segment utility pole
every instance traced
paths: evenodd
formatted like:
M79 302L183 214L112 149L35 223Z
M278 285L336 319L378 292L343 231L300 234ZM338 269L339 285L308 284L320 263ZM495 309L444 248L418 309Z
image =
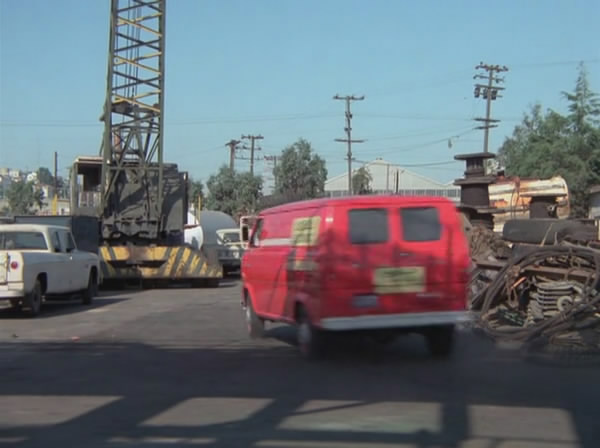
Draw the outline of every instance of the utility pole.
M272 161L274 166L274 168L277 164L277 160L278 156L276 155L264 155L263 159L267 161Z
M484 70L488 74L480 73L474 75L473 79L480 79L488 81L484 84L476 83L474 91L474 97L477 98L481 97L486 100L486 118L477 118L474 120L485 123L477 128L484 130L484 151L486 154L489 150L489 130L498 126L499 120L491 119L491 102L502 97L498 92L506 89L497 85L505 80L495 75L499 73L509 71L506 66L493 65L481 63L474 68L477 70Z
M264 139L264 137L260 135L243 135L242 134L241 139L246 139L250 140L251 144L250 148L244 146L243 149L250 149L250 172L253 176L254 172L254 165L255 155L254 157L255 150L261 150L261 148L259 147L255 147L255 141Z
M351 101L361 101L365 99L365 96L357 97L353 95L341 96L336 94L333 98L335 100L344 100L346 104L345 112L346 122L345 130L346 134L346 139L335 139L336 142L343 142L347 143L347 152L348 174L348 194L352 196L352 143L362 143L366 140L353 140L351 136L352 127L351 126L352 115L351 110Z
M275 186L275 181L276 183L275 174L275 169L277 165L277 161L278 157L277 155L265 155L264 154L263 159L266 163L265 164L265 173L268 168L267 169L267 164L271 165L270 170L271 174L269 179L273 181L273 189Z
M236 152L238 148L238 145L241 141L232 139L224 145L229 147L229 166L231 170L234 170L234 163Z
M58 152L54 152L54 193L52 207L52 213L53 215L57 215L58 196Z

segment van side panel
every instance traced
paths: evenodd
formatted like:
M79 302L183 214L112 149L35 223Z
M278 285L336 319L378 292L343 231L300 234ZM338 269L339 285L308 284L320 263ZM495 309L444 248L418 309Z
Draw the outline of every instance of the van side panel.
M291 224L289 257L287 261L288 277L288 293L285 310L287 318L294 319L297 305L303 305L311 316L318 316L320 311L321 289L320 281L321 275L320 270L322 265L320 257L320 249L323 233L326 226L325 217L326 206L321 206L294 211Z
M319 292L319 262L318 257L319 239L324 223L322 216L323 207L314 207L297 210L281 208L276 212L263 215L263 223L259 238L259 248L252 248L246 259L246 274L253 284L253 294L255 311L260 317L289 322L294 321L296 304L300 303L309 308L311 314L316 313L320 299Z

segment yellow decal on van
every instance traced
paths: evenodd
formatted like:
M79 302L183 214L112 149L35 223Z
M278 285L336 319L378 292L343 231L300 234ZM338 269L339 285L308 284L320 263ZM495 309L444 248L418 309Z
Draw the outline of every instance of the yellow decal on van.
M287 267L289 271L297 271L308 272L317 270L318 266L316 262L310 259L292 259L287 262Z
M320 216L315 216L313 217L308 217L298 218L293 221L292 228L292 244L295 246L314 246L318 238L318 234L320 226Z

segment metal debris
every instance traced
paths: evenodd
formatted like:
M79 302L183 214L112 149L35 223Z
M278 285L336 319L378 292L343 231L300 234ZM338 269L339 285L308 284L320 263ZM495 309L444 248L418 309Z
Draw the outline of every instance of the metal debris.
M471 309L481 312L478 325L487 335L499 340L527 343L543 341L546 346L551 345L575 349L600 352L600 250L568 243L551 246L535 246L512 257L505 263L492 260L474 260L479 272L497 271L491 281L473 295Z

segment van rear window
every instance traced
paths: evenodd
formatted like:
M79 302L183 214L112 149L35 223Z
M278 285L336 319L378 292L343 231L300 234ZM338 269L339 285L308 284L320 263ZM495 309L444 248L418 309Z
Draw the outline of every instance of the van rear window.
M351 244L367 244L382 243L387 241L389 232L388 225L388 211L385 209L355 209L348 212L349 222L349 235Z
M413 207L409 208L400 208L403 241L414 242L437 241L441 238L442 227L440 222L438 209L434 207Z

